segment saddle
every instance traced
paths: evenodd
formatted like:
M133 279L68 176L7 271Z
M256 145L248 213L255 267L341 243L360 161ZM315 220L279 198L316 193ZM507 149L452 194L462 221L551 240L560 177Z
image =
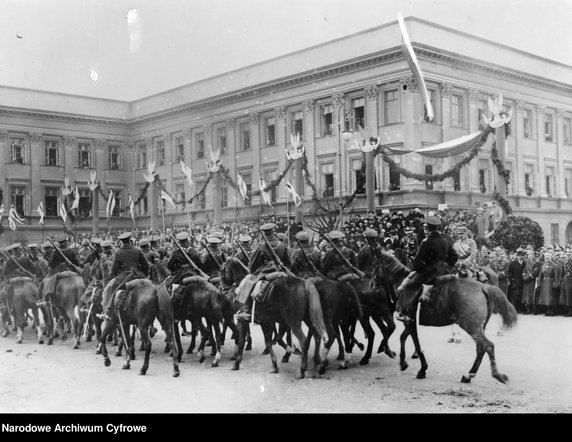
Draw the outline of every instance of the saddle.
M444 294L442 289L446 283L456 279L456 275L444 275L437 278L445 278L445 280L440 283L437 282L428 299L424 302L420 302L419 325L428 326L444 326L456 323L456 317L451 312L448 306L448 296Z
M138 286L143 285L152 284L149 280L141 278L129 281L125 284L126 290L118 290L115 295L114 302L114 309L125 311L128 304L133 289Z

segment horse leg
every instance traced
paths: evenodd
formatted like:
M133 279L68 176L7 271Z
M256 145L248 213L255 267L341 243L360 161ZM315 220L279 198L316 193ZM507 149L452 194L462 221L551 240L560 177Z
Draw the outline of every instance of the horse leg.
M484 342L481 340L476 340L476 357L472 367L469 371L468 375L463 375L461 381L463 383L470 383L472 378L475 377L478 370L480 366L485 353L484 346Z
M359 364L364 365L368 364L372 354L374 338L375 338L375 333L373 329L370 324L369 315L364 315L364 317L360 319L360 323L366 335L368 341L367 346L366 353L360 361Z
M273 369L269 373L278 373L279 371L276 356L272 348L272 343L273 337L275 330L275 323L262 323L261 325L264 337L265 345L265 349L267 349L271 359Z
M191 341L186 351L186 354L192 354L195 348L196 344L196 339L198 331L197 327L196 327L192 323L191 328L192 326L191 335Z
M252 339L250 331L250 327L249 330L247 334L246 341L246 345L245 350L247 351L251 351L252 349Z
M44 343L42 330L40 326L40 322L39 318L38 307L34 305L31 308L32 312L33 322L33 326L36 330L36 332L38 340L38 344L42 344Z
M409 338L410 332L407 326L406 326L400 336L400 370L403 371L407 369L408 365L406 361L406 357L405 346L408 336Z
M388 320L390 318L385 318L386 320L376 316L372 316L372 318L379 328L382 333L383 339L377 351L377 353L383 352L391 358L395 358L396 354L390 349L389 344L389 339L395 330L396 326L392 319ZM385 322L388 322L386 327Z
M279 328L278 333L276 340L277 344L279 345L286 351L280 363L288 363L293 351L292 347L287 345L283 340L284 335L289 331L288 327L284 324L279 324Z
M345 347L345 357L339 365L338 368L341 369L347 369L351 358L351 354L353 349L353 344L354 338L351 329L350 322L344 322L339 324L343 335Z
M338 327L333 325L331 322L326 322L326 329L329 339L328 341L324 343L324 349L318 368L318 373L321 375L325 373L326 368L328 364L328 355L331 347L336 340L340 346L341 346L341 339L338 331ZM344 347L340 347L342 353Z
M24 330L26 323L26 315L25 311L22 310L24 309L19 309L14 312L14 324L16 328L17 334L17 343L20 344L23 342L23 338Z
M199 362L203 363L205 359L204 353L204 349L206 345L210 333L208 329L203 325L202 321L197 321L199 322L193 322L193 329L198 328L200 329L201 335L201 340L198 348Z
M215 358L211 365L213 367L218 367L221 358L223 345L224 343L224 339L221 330L219 321L215 318L212 322L212 328L215 334L214 339L215 345L213 345L213 350L216 350Z
M428 367L426 360L421 348L418 336L417 327L416 323L412 323L405 326L410 329L410 333L414 343L415 349L421 363L421 367L419 371L416 376L417 379L424 379L426 376L426 371Z
M107 336L112 333L115 327L112 321L107 321L107 320L103 322L103 329L101 333L101 336L99 340L99 352L103 355L104 359L104 366L110 366L111 362L108 353L106 345ZM96 354L98 353L96 350Z
M144 361L143 365L140 370L139 375L145 375L148 369L149 365L149 359L151 351L152 343L151 345L151 340L149 336L149 327L146 325L138 327L140 332L141 338L145 351Z
M74 337L74 342L73 349L79 349L80 344L81 332L81 327L83 323L78 306L74 306L69 309L67 313L70 320L70 324L72 325L72 330Z
M473 366L469 373L468 379L463 376L462 382L469 383L471 379L476 376L477 371L483 358L484 352L488 354L491 365L492 376L500 382L504 384L509 382L508 376L499 372L496 363L494 349L494 345L484 334L480 328L472 333L468 332L477 343L477 356ZM462 328L467 331L465 327Z
M298 374L296 375L296 379L300 379L304 378L307 367L308 350L309 342L304 335L300 323L296 323L290 326L291 333L296 337L301 348L302 355L301 356L301 362ZM311 330L309 333L309 338L311 335Z
M176 356L178 362L181 362L183 353L182 346L179 329L179 324L175 321L173 328L174 341L175 341L177 351L175 352Z
M233 366L230 370L239 370L243 355L243 351L245 346L246 336L250 334L249 327L249 322L243 319L239 319L237 322L237 326L239 339L238 340L238 344L235 349L235 357Z

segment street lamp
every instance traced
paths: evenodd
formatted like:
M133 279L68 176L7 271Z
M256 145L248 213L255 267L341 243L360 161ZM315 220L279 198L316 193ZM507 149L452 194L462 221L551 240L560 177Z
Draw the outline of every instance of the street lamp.
M339 106L337 111L338 115L338 141L339 173L340 178L339 195L339 229L341 230L343 225L342 223L343 217L342 178L342 138L345 145L352 137L353 133L349 128L349 124L348 113L345 109L345 103L341 103ZM344 121L344 125L343 130L341 125L340 116L340 111L344 107L343 113Z

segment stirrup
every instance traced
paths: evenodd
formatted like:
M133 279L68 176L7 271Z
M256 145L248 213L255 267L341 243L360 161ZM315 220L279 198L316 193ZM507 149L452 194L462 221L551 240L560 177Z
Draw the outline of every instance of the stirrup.
M111 316L110 318L106 313L99 313L101 314L96 314L97 317L102 320L106 320L110 321L111 320Z
M414 320L414 318L412 318L406 314L404 313L399 313L396 317L396 319L402 322L406 323L413 322Z
M37 300L36 306L39 307L47 305L47 302L43 300L39 300L38 302Z

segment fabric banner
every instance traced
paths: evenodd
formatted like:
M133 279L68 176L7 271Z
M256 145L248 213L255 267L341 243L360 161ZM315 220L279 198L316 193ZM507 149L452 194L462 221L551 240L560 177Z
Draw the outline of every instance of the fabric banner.
M480 140L482 131L477 131L456 139L450 140L446 142L434 145L419 149L413 152L421 155L434 158L442 158L456 156L471 150Z

